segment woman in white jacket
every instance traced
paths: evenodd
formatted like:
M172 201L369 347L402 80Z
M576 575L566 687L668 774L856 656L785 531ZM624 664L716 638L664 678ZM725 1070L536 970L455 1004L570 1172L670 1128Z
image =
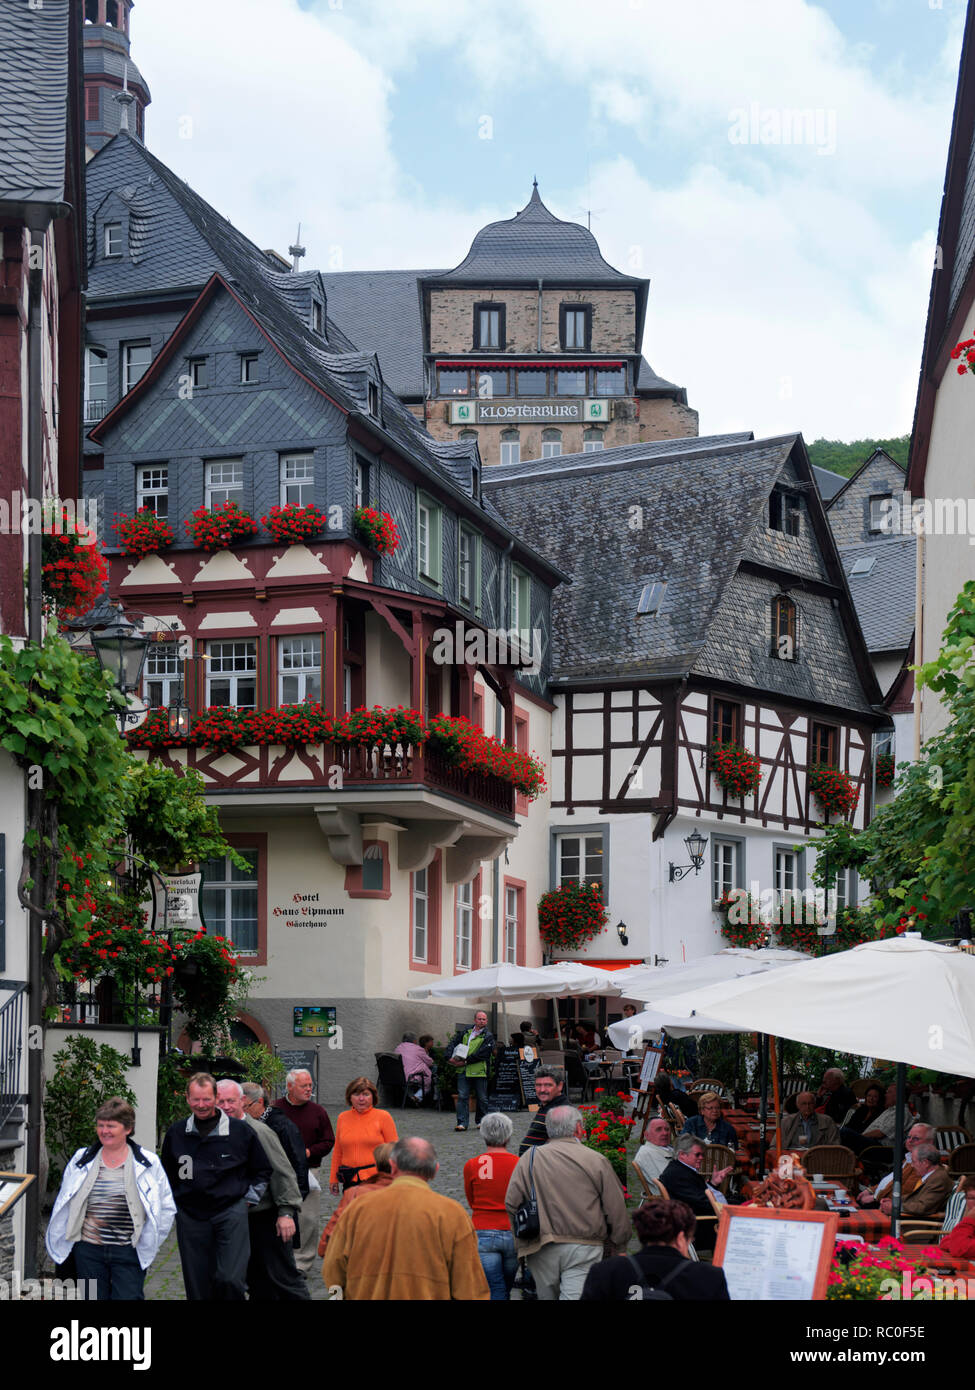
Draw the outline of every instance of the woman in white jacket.
M176 1210L170 1186L157 1155L144 1150L131 1138L135 1125L134 1109L118 1097L106 1100L96 1113L97 1142L75 1153L66 1168L46 1234L45 1245L52 1259L61 1265L73 1251L77 1278L97 1281L98 1300L143 1300L144 1275L172 1226Z

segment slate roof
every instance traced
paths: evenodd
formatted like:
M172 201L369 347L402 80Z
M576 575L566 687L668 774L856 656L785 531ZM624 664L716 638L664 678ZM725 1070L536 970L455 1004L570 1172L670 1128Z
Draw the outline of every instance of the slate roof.
M149 224L144 243L153 249L136 269L135 278L158 290L174 284L153 265L156 244L169 232L182 244L183 261L169 263L170 275L182 265L184 274L197 273L209 262L213 267L206 282L220 276L290 362L345 410L368 416L368 383L374 380L381 391L381 426L404 454L453 492L477 504L473 496L473 471L482 465L476 442L460 438L443 442L433 438L385 383L374 352L360 352L329 316L325 340L316 335L295 308L319 278L318 271L296 275L276 269L268 257L135 139L123 132L94 157L89 168L114 147L142 159L152 178L130 189L130 206L140 208ZM190 222L189 234L184 220L176 227L171 205L162 195L167 191ZM517 545L527 556L549 562L520 538ZM488 515L510 535L510 528L493 506ZM112 411L103 423L110 429L118 417ZM142 378L148 386L153 368ZM139 393L138 384L125 400ZM95 270L106 263L96 259Z
M839 552L868 649L871 653L906 649L913 633L915 622L916 540L913 535L874 540L857 545L845 546ZM874 559L874 564L868 574L854 576L852 572L855 562L862 558Z
M0 3L0 52L4 69L0 83L0 201L23 203L52 203L65 201L66 143L68 120L70 0L46 0L42 8L30 10L26 3Z
M842 475L815 465L811 465L813 474L817 483L823 502L827 505L847 483L849 479Z
M829 595L802 591L803 635L797 662L769 662L766 579L739 570L755 531L766 526L768 493L800 443L798 435L759 441L746 435L672 440L488 469L482 482L512 525L532 535L545 553L571 568L572 583L552 595L552 669L554 682L626 676L660 678L699 674L867 713L870 705ZM656 616L638 616L638 604L645 585L666 580L664 597ZM634 507L642 507L642 525L634 526Z
M646 286L646 281L622 274L604 260L592 232L579 224L560 220L543 204L536 186L527 205L512 218L488 224L477 233L464 260L452 270L435 274L437 281L447 283L472 283L542 278L563 283L607 283Z
M882 448L876 448L849 477L840 477L840 485L829 498L823 494L827 506L841 494L847 491L876 459L882 459L901 475L906 475L906 468ZM826 470L814 470L818 473Z
M378 354L384 378L400 396L422 400L425 393L423 361L424 346L418 278L443 274L438 269L322 273L330 313L358 346Z

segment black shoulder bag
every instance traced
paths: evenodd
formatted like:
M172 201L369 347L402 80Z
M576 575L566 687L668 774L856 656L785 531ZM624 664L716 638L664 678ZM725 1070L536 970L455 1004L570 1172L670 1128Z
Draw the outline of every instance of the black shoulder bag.
M517 1238L524 1241L534 1240L540 1233L540 1225L537 1200L533 1177L533 1164L536 1146L532 1145L529 1163L530 1196L515 1210L512 1223L514 1233Z

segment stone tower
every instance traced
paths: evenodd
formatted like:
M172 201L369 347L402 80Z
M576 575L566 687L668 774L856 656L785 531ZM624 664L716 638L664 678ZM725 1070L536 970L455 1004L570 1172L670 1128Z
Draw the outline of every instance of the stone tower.
M130 57L130 22L133 0L84 0L85 23L84 30L85 126L86 157L90 157L124 127L137 139L143 140L145 109L151 100L147 84Z

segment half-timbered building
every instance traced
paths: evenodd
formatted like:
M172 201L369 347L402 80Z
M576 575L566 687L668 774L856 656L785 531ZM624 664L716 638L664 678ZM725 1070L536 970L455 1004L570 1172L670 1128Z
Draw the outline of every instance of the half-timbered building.
M880 693L801 437L758 440L744 434L658 443L490 469L483 485L513 526L531 524L536 543L552 558L573 554L572 583L555 594L551 694L554 702L550 859L552 884L599 879L611 912L611 926L580 955L681 962L719 947L721 919L712 909L725 892L738 888L780 895L809 888L810 854L804 847L824 815L810 788L809 768L822 765L847 773L860 792L853 825L861 828L871 811L871 732L888 721L879 706ZM761 781L756 790L738 797L716 783L712 750L715 743L739 745L760 759ZM684 840L695 830L708 838L699 871L690 870ZM841 902L855 899L856 882L837 883Z

